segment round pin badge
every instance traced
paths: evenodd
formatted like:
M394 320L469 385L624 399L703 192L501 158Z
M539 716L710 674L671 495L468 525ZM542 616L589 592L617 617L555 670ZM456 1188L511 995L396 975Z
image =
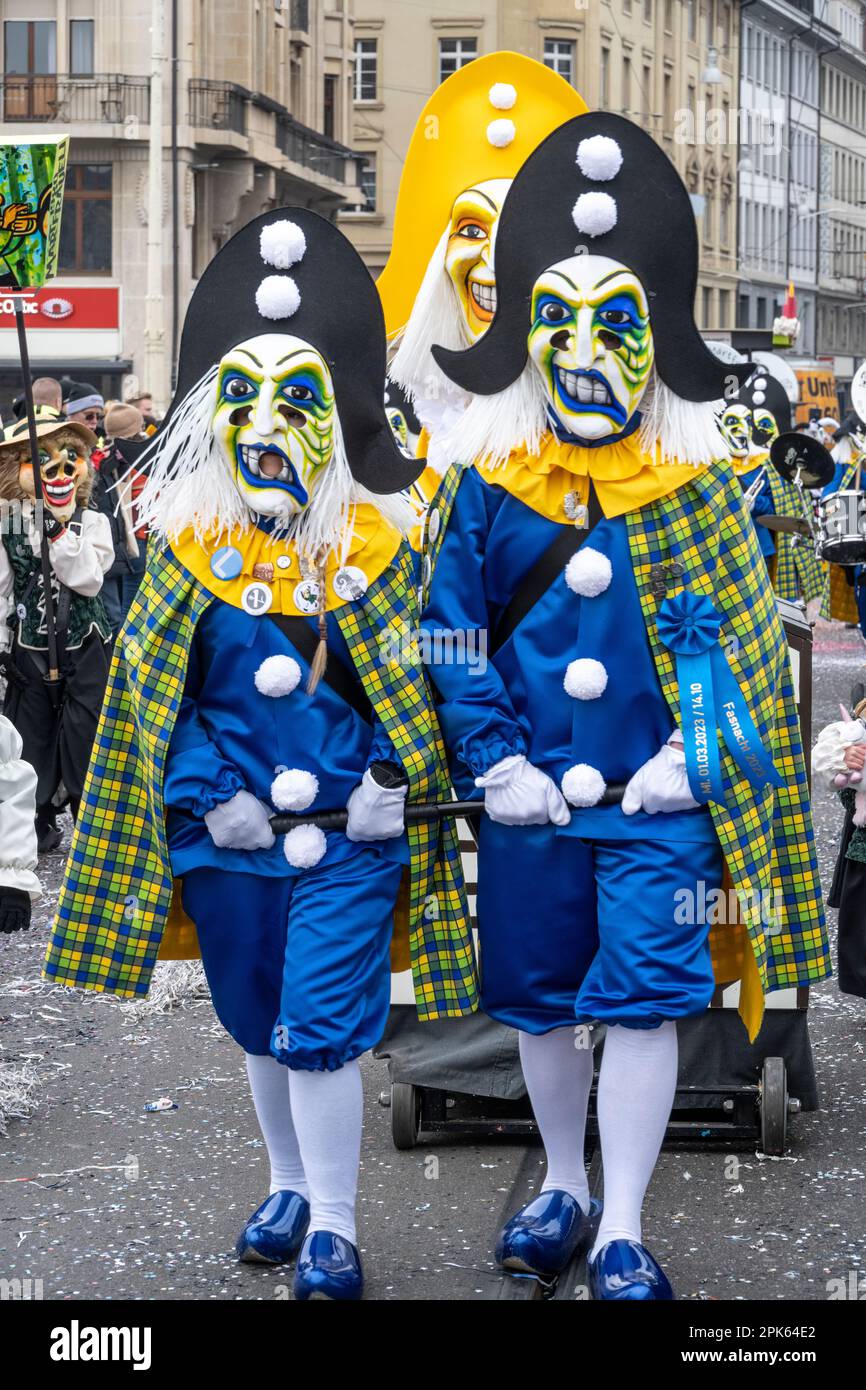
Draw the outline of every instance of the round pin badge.
M440 528L440 515L438 509L434 508L429 513L427 524L427 534L429 542L434 543L438 536Z
M362 598L368 587L368 578L363 570L355 566L343 566L336 573L333 580L333 588L338 597L344 600L356 600Z
M226 545L217 549L211 557L210 566L211 571L215 577L223 581L230 581L237 578L241 573L243 565L243 557L241 551L232 545Z
M293 594L294 605L301 614L312 614L317 612L319 601L319 586L314 580L305 579L295 586Z
M286 570L290 569L292 564L291 557L284 554L277 557L276 562L277 567L282 570Z
M241 604L245 612L254 616L258 616L267 613L273 602L273 595L271 590L265 583L253 583L246 586L241 595Z

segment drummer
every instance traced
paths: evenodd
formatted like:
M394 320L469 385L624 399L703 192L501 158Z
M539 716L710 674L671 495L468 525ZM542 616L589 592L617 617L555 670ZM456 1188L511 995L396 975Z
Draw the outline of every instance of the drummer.
M851 625L858 625L866 641L866 564L842 565L830 563L827 570L821 613L825 619L835 619ZM837 492L850 491L866 491L866 425L853 410L836 430L832 455L835 466L834 476L822 492L822 500Z

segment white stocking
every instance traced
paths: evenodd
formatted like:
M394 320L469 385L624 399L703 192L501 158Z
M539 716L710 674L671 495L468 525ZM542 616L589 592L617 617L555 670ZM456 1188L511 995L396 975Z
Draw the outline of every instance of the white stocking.
M598 1089L598 1115L604 1179L604 1211L591 1259L605 1243L622 1238L641 1242L641 1209L647 1187L656 1163L673 1103L677 1077L678 1055L676 1023L668 1020L656 1029L632 1029L619 1025L607 1028Z
M270 1161L270 1193L288 1189L308 1197L308 1189L292 1118L289 1089L288 1069L270 1056L245 1054L247 1071L255 1109Z
M309 1231L330 1231L356 1244L355 1210L362 1129L363 1107L362 1080L358 1060L353 1060L334 1071L291 1070L289 1082L293 1117L310 1191L311 1214Z
M571 1193L586 1214L589 1207L589 1191L584 1159L584 1144L587 1108L593 1075L593 1058L589 1032L585 1027L562 1027L542 1035L519 1034L520 1057L527 1088L544 1145L548 1171L541 1191L557 1189Z

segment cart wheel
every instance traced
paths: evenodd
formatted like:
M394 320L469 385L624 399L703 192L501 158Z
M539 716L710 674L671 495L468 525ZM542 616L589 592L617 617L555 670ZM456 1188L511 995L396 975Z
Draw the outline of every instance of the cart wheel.
M786 1067L784 1059L779 1057L767 1057L763 1062L760 1104L761 1133L762 1147L765 1154L776 1156L784 1154L786 1147L788 1097Z
M420 1124L421 1092L413 1084L393 1082L391 1088L391 1128L393 1145L399 1150L406 1150L414 1148L418 1139Z

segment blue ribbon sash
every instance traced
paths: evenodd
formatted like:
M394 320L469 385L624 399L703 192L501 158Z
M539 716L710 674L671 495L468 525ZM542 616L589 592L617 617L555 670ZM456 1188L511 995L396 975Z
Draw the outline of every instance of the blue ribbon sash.
M782 785L782 781L763 745L738 684L719 642L721 617L708 597L686 591L663 601L658 612L657 627L660 640L675 655L679 697L680 725L683 733L687 774L693 796L702 803L725 800L717 732L718 728L731 755L750 782L757 787Z

